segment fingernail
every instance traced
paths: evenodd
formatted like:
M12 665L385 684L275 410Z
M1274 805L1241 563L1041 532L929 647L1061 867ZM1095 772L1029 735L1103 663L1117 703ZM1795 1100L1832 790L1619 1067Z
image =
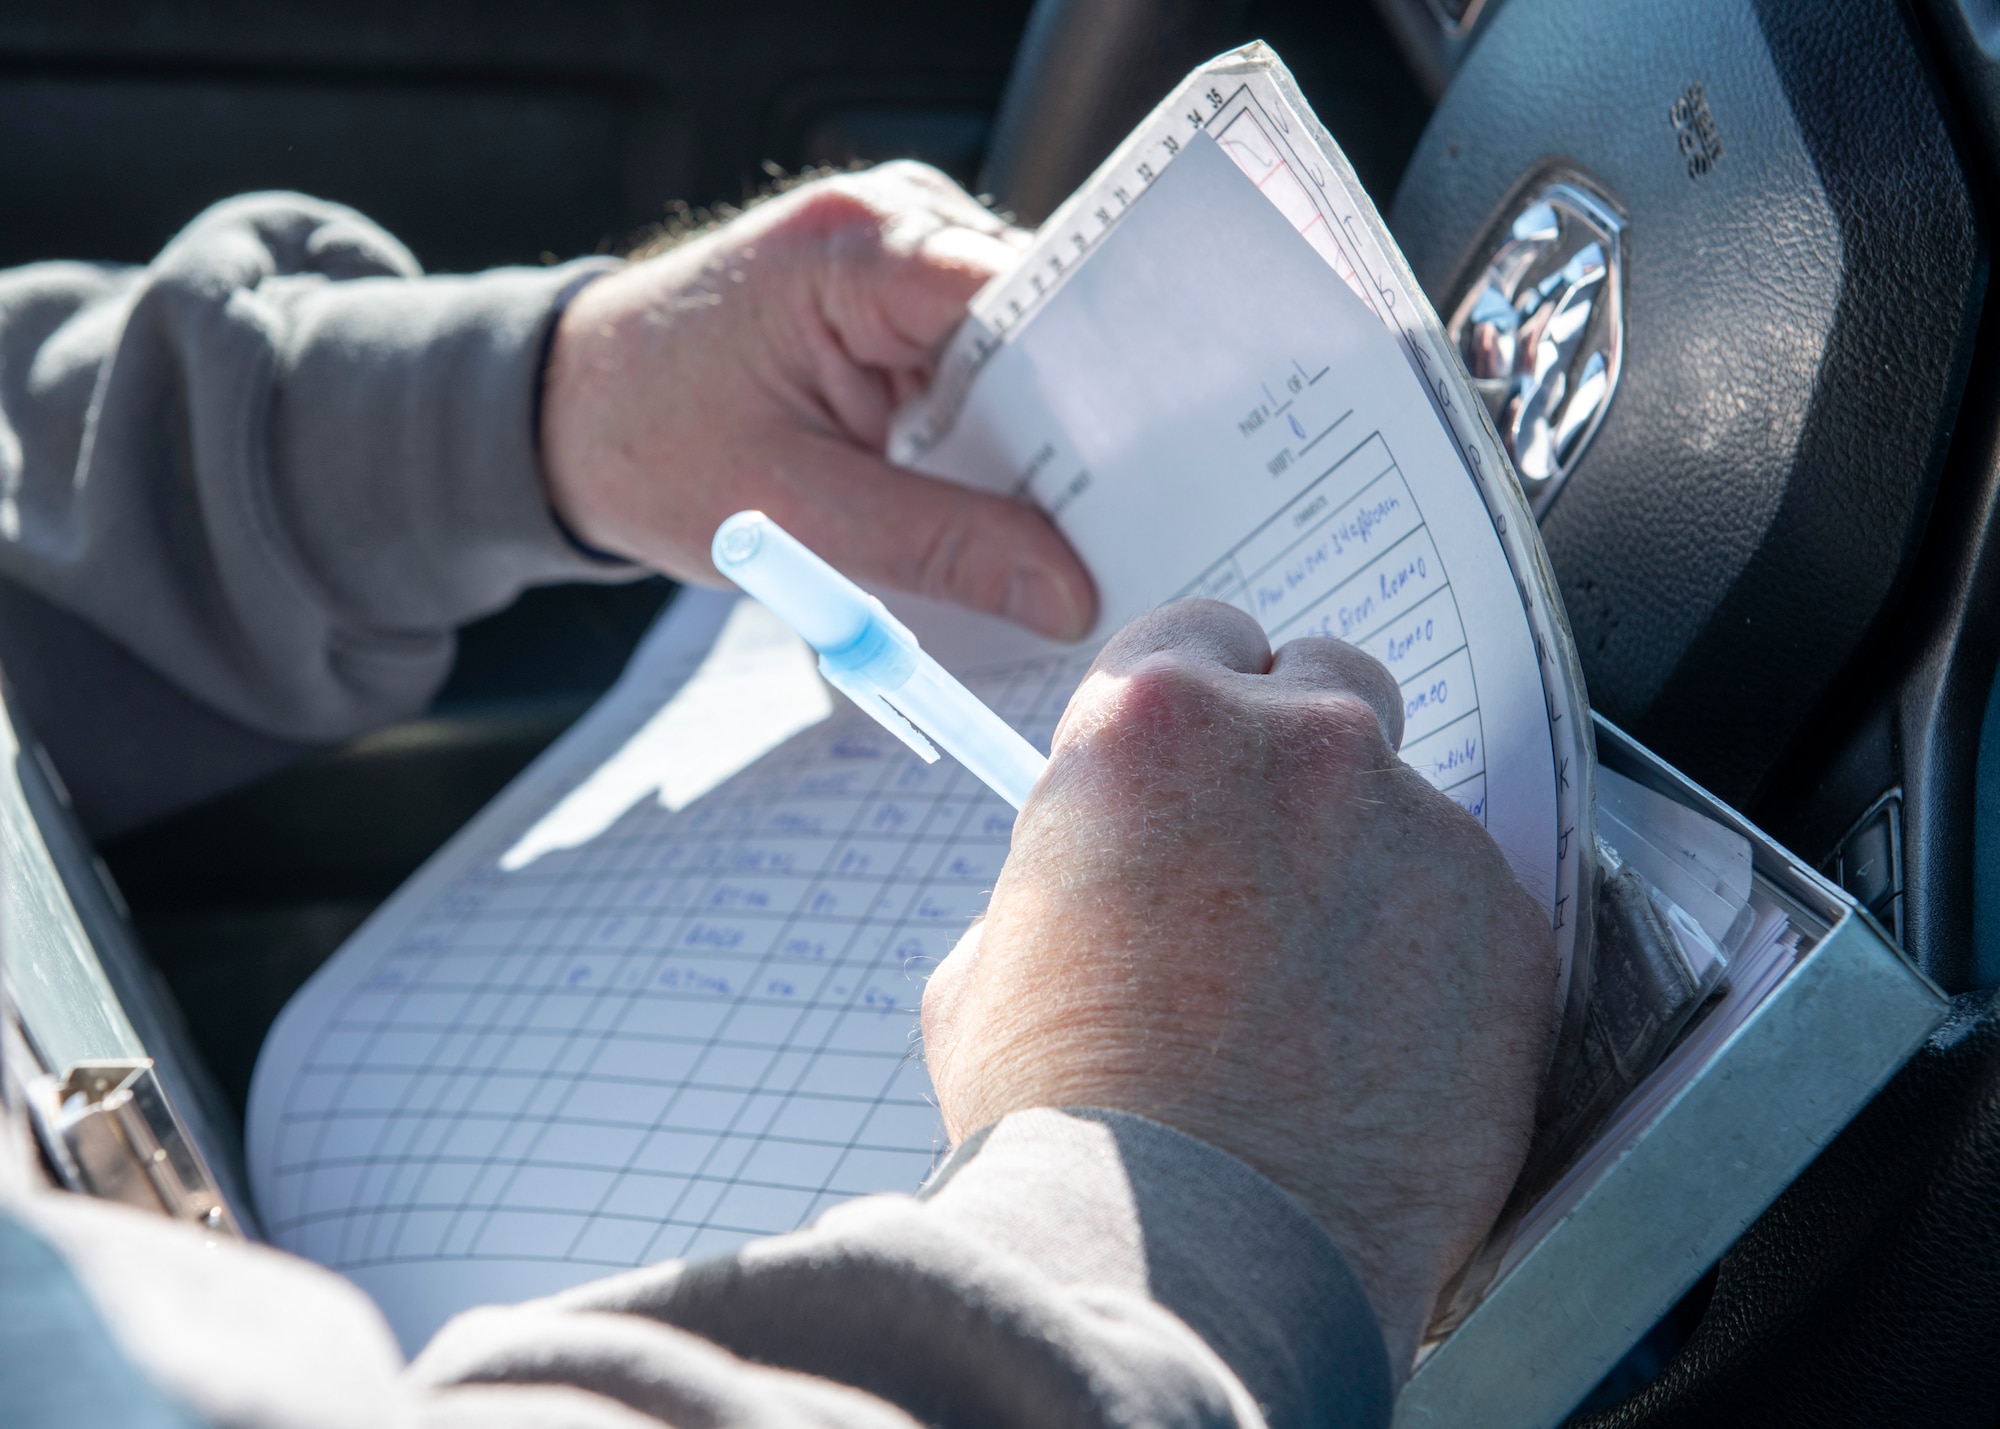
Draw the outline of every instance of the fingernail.
M1060 583L1045 568L1023 567L1016 570L1009 582L1002 612L1008 618L1039 632L1058 638L1073 639L1081 635L1081 615Z

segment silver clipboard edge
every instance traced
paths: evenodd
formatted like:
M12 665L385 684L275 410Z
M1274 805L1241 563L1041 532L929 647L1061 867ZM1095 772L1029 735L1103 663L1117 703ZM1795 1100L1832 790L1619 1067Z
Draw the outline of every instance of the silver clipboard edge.
M1756 877L1792 909L1797 925L1814 941L1779 985L1579 1198L1575 1206L1493 1288L1459 1328L1420 1364L1395 1405L1396 1429L1459 1424L1557 1425L1641 1336L1698 1280L1912 1055L1947 1013L1948 999L1845 893L1601 716L1594 716L1600 762L1724 823L1751 839Z

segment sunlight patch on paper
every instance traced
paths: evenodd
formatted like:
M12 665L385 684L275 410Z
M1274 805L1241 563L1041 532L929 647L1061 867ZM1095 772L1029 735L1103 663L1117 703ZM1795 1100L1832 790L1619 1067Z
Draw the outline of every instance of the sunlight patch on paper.
M816 658L806 643L759 604L744 598L732 610L712 650L685 685L623 747L528 830L500 859L500 868L510 872L524 868L545 854L579 847L595 839L644 798L654 794L668 811L682 810L800 732L825 720L833 711L833 694L818 675Z

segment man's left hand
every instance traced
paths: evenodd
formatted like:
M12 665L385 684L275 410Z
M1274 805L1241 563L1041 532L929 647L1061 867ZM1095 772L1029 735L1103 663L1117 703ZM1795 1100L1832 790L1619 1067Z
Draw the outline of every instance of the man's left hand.
M593 282L574 298L557 326L543 384L543 458L552 501L565 522L586 542L692 582L719 583L707 552L716 525L736 510L759 506L849 576L1002 615L1050 636L1077 639L1094 623L1096 600L1090 576L1048 519L1027 505L940 482L888 464L882 453L892 411L929 382L938 349L964 317L967 301L989 277L1015 260L1027 240L935 170L907 162L808 183L682 245Z

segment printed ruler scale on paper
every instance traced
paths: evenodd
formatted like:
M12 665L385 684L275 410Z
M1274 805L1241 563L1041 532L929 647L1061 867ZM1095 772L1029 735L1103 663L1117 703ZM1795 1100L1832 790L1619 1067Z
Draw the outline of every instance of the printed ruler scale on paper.
M1396 283L1386 276L1370 281L1362 275L1365 266L1336 229L1357 224L1352 201L1314 159L1305 158L1278 136L1287 133L1287 121L1246 83L1228 90L1211 85L1165 118L1155 118L1138 155L1100 175L1057 211L1042 232L1060 235L1037 260L1002 278L975 300L974 312L988 330L966 332L949 350L934 385L934 414L904 431L904 459L920 455L943 437L968 386L1005 335L1025 321L1108 235L1195 134L1208 134L1379 321L1396 306ZM1420 343L1391 321L1421 371L1426 364Z

